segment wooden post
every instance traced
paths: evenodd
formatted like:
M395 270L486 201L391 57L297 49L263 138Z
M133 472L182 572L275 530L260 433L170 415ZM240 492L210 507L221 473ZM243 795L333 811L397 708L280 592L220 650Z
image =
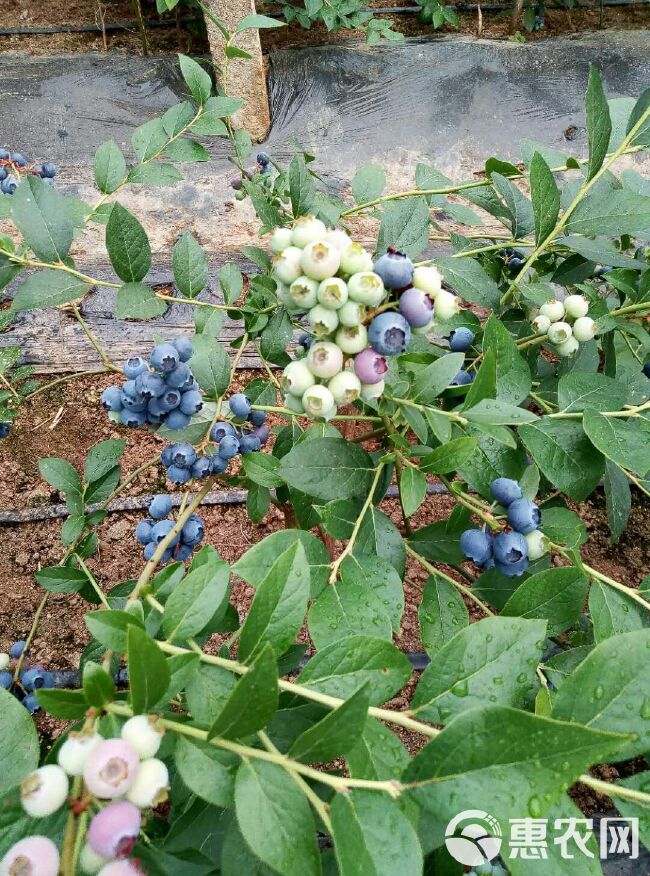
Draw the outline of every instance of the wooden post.
M229 95L241 98L246 102L234 117L235 124L244 127L255 141L259 142L265 139L270 126L270 116L267 87L259 34L257 30L251 29L238 34L236 45L251 54L251 59L236 58L229 60L229 68L227 88ZM246 16L255 13L255 0L204 0L205 4L225 25L229 32L233 32L238 22ZM218 70L222 69L225 58L224 49L225 42L223 36L207 15L206 22L212 56Z

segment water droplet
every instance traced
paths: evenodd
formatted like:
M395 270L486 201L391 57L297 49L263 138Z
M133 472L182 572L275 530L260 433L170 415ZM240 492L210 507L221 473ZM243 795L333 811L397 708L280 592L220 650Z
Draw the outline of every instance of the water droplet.
M458 697L464 697L468 695L468 683L466 679L461 679L452 686L451 691L452 694Z
M527 681L527 677L526 673L521 672L517 677L517 682L521 684L525 683Z
M646 720L650 719L650 697L645 697L640 712L641 717Z
M498 676L494 677L493 682L495 685L499 686L503 684L503 679L501 676Z
M598 701L601 700L604 694L604 688L602 685L598 685L593 692L594 699Z
M531 817L535 818L539 818L542 813L542 804L540 800L537 796L532 796L528 802L528 811Z

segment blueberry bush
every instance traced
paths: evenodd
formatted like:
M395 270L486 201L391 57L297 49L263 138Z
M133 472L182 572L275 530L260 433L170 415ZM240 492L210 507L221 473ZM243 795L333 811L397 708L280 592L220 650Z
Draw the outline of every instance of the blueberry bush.
M648 842L650 715L650 580L628 586L584 562L587 529L574 507L602 487L613 541L627 526L632 500L650 491L650 334L650 184L631 165L650 145L650 90L635 101L607 101L599 73L591 68L586 100L589 155L580 160L523 140L521 165L490 157L480 180L451 181L430 165L419 165L413 190L386 194L383 169L371 164L355 173L349 201L323 188L306 153L297 153L286 168L260 152L231 121L241 102L213 91L213 80L197 62L180 56L189 98L133 132L133 165L113 141L101 146L95 159L96 204L81 203L30 175L1 206L17 234L0 238L0 278L16 286L6 324L18 313L51 306L70 310L116 382L101 401L125 436L96 443L80 472L63 458L41 458L41 476L67 500L60 562L35 574L45 594L29 636L1 657L0 873L13 875L252 874L371 876L465 872L445 851L445 827L462 810L484 809L498 820L581 817L569 793L578 783L609 796L622 815L640 817L641 839ZM249 274L230 262L219 270L221 299L207 293L208 257L187 230L173 247L174 292L163 292L146 282L152 259L146 230L118 198L124 185L172 184L180 178L177 163L208 158L197 137L225 137L232 143L237 197L249 199L261 222L260 244L244 248ZM149 467L160 465L183 492L155 496L132 538L145 552L138 579L100 582L90 569L108 504ZM31 672L24 662L49 593L78 593L88 604L80 690L52 688L47 671ZM157 339L125 363L114 363L83 319L83 301L100 285L114 289L116 318L146 320L161 316L175 300L194 307L193 335ZM205 539L199 505L216 484L247 489L247 514L260 523L272 503L283 511L287 527L261 539L230 566ZM414 565L428 574L418 607L421 639L431 660L420 676L393 642L404 612L403 581ZM7 422L46 386L21 371L19 349L3 351L2 421ZM73 238L101 224L116 282L86 275L69 255ZM162 453L125 477L120 462L131 429L155 429L168 443ZM539 873L602 873L593 838L590 857L567 861L551 843ZM28 695L35 706L68 723L56 745L41 760ZM434 480L455 503L448 519L427 524L418 513ZM265 370L241 393L231 388L244 351L257 350ZM527 874L529 865L504 843L499 860L475 872ZM233 575L253 586L256 595L244 617L230 601ZM604 781L594 766L634 760L637 768L617 782ZM229 353L218 337L226 312L243 326ZM380 508L395 481L403 519L398 527ZM373 251L356 240L359 216L378 231ZM421 259L430 241L445 244L446 254ZM390 702L407 685L408 708ZM266 24L260 16L238 28Z

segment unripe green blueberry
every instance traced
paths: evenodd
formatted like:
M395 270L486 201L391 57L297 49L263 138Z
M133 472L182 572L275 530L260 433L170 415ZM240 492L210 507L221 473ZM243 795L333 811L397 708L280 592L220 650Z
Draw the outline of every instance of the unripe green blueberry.
M85 763L87 758L91 752L99 743L103 741L101 736L96 733L81 733L71 732L59 749L57 755L58 764L63 768L68 775L76 777L82 775Z
M546 335L551 325L551 321L549 317L544 314L539 313L532 321L532 325L536 333L542 335Z
M291 296L289 286L276 281L277 283L276 295L280 303L286 308L289 313L299 313L304 312L304 308L297 306Z
M574 319L586 316L588 312L589 304L584 295L576 294L566 296L564 303L565 313L567 317Z
M362 323L365 316L365 307L355 301L348 300L337 312L340 324L344 326L353 326Z
M429 323L424 326L416 327L411 327L412 334L419 335L426 335L434 329L435 325L435 320L432 319Z
M339 310L348 300L348 291L346 283L340 278L334 277L321 282L318 289L318 300L321 305L331 310Z
M0 671L6 671L10 664L10 654L3 652L0 655Z
M358 324L353 326L341 326L337 332L335 338L335 342L346 355L355 355L367 347L368 343L368 335L366 327L362 324Z
M536 560L542 557L548 552L550 545L549 539L539 530L534 530L524 536L528 544L528 556L529 560Z
M345 274L352 275L358 273L372 271L373 263L372 256L359 244L353 241L341 255L340 268L341 272Z
M131 853L137 841L142 823L142 817L138 807L130 801L120 800L109 804L101 809L91 820L88 829L87 836L88 842L97 855L110 859L125 856Z
M144 871L138 866L137 862L131 859L124 858L108 862L99 872L97 876L145 876Z
M121 730L121 738L130 743L142 759L154 757L160 748L164 732L155 716L137 715L127 720Z
M5 855L0 861L0 876L56 876L59 872L60 857L57 847L49 838L38 835L24 837L10 847Z
M302 398L302 402L306 413L313 418L318 418L329 419L335 414L336 410L333 396L331 392L326 386L320 385L316 385L306 390Z
M300 398L307 389L315 384L315 378L307 364L303 361L291 361L285 368L281 380L281 387L283 392L288 393Z
M439 292L442 290L442 276L437 268L433 266L419 266L415 268L411 285L424 291L435 301Z
M57 811L64 803L68 795L69 785L68 776L60 766L51 764L41 767L28 775L21 783L21 801L23 808L28 815L34 818L40 818L48 816Z
M572 336L572 328L568 323L561 321L552 323L548 330L547 334L550 342L556 345L562 344Z
M160 760L156 758L149 758L142 761L138 769L134 783L127 792L126 799L141 809L153 807L167 799L167 792L169 785L169 777L166 765Z
M276 227L272 233L270 246L272 253L280 253L292 245L292 231L290 228Z
M434 305L436 318L443 321L448 320L455 315L460 312L460 305L459 298L455 295L447 290L441 289L436 296Z
M79 862L82 871L90 876L97 873L110 859L97 854L87 842L82 848L80 855Z
M385 381L383 379L373 384L361 384L360 397L365 401L367 401L380 398L384 391L385 387Z
M306 361L308 366L314 376L323 379L328 379L332 377L343 369L343 354L341 348L334 343L329 341L315 341L311 346Z
M293 246L289 246L274 258L272 272L274 278L284 284L289 285L301 276L303 272L300 265L302 250Z
M361 382L355 373L349 370L345 370L336 375L329 381L328 388L332 394L336 405L345 405L350 404L355 401L359 397L361 390Z
M329 230L325 233L324 238L335 246L340 253L344 252L348 249L352 242L351 238L343 229L335 228L336 229Z
M339 269L341 257L339 252L333 244L321 239L310 243L303 249L300 263L304 274L314 280L321 281L334 276Z
M315 335L320 336L325 336L334 332L338 326L339 322L336 311L327 308L319 304L310 309L308 316L309 323L312 328Z
M563 343L556 345L555 350L562 357L568 357L576 353L579 348L579 342L575 336L571 336Z
M540 307L540 314L548 317L553 323L563 319L565 313L564 304L560 301L555 299L551 299Z
M348 291L350 299L370 307L376 307L383 301L386 296L386 291L382 279L372 271L356 273L351 276L348 282Z
M291 244L302 249L312 242L322 238L326 235L327 229L323 222L312 215L309 215L297 218L292 226L291 235Z
M289 288L289 295L295 306L303 310L308 310L317 304L318 282L303 275L292 282Z
M594 320L587 316L577 318L573 326L573 334L576 340L583 343L592 339L596 333L596 324Z
M113 799L124 795L133 784L139 763L139 758L135 749L126 741L116 738L111 738L103 741L91 752L86 760L83 774L86 785L90 793L102 799Z
M297 414L304 414L304 407L302 403L302 398L289 393L287 393L283 398L284 406L288 409Z

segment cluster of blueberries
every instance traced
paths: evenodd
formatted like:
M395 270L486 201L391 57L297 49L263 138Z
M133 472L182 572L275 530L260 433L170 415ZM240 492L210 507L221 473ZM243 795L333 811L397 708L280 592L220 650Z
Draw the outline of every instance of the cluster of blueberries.
M276 282L278 299L291 314L306 314L311 333L301 336L297 358L284 368L282 382L285 404L290 410L316 418L329 419L336 414L337 406L349 404L359 398L367 401L381 397L388 368L387 358L405 352L413 333L427 333L433 327L434 307L438 319L447 320L460 311L458 296L442 288L442 278L436 267L423 265L416 267L408 256L392 247L373 263L372 255L340 228L330 230L316 217L309 215L297 219L291 228L277 227L271 236L271 249L274 254L272 275Z
M470 347L474 340L474 334L468 327L461 327L452 331L449 338L449 344L451 352L466 352ZM475 374L463 368L461 368L450 384L457 386L467 385L473 382Z
M31 666L27 659L23 659L21 666L18 680L14 682L14 671L17 661L21 658L26 646L26 641L22 640L12 643L8 653L0 653L0 687L11 692L25 707L32 715L41 709L35 695L36 690L54 687L54 677L52 673L40 666Z
M143 876L144 872L138 861L130 856L138 840L143 821L143 815L166 800L169 787L169 774L165 763L157 757L164 731L157 717L138 714L125 722L119 737L105 738L93 730L69 733L57 751L57 763L46 764L28 775L21 784L21 804L26 814L33 819L47 818L68 804L71 781L81 777L93 804L85 842L79 853L79 864L82 872L102 876ZM0 863L0 874L37 874L41 876L58 876L60 864L59 850L53 841L43 836L36 835L23 838L10 848Z
M187 364L192 355L192 342L187 336L180 336L169 343L158 344L154 349L148 362L143 358L138 356L127 359L123 369L127 381L120 386L109 387L102 394L101 401L103 406L115 420L128 427L138 427L147 424L158 426L164 423L169 429L180 430L189 425L192 415L198 413L204 405L199 386Z
M251 182L256 174L261 175L262 179L270 179L271 170L270 161L270 157L267 152L262 151L257 154L256 159L257 163L254 168L244 172L244 176L240 175L233 177L230 181L230 185L236 192L235 196L237 200L243 200L246 196L246 192L242 190L242 185L245 177Z
M520 576L528 569L529 561L538 559L548 551L548 540L539 529L541 522L541 511L535 503L523 497L521 487L517 481L509 478L497 478L490 484L490 491L494 500L506 509L508 523L511 529L494 535L482 528L467 529L460 537L460 547L466 557L485 570L495 567L500 572L509 577Z
M18 152L11 152L4 148L0 148L0 191L6 195L14 195L20 183L20 174L29 173L39 176L47 184L53 187L57 169L56 165L51 162L46 162L29 166L26 158Z
M595 321L588 315L589 303L583 295L573 294L566 297L563 301L552 299L541 306L538 313L532 318L532 324L537 334L546 336L560 357L567 357L576 353L580 345L594 338L597 329Z
M172 500L170 496L165 494L160 494L153 497L148 509L149 517L139 522L135 530L135 536L138 543L144 546L143 556L146 561L151 560L160 542L169 535L175 524L174 520L168 519L172 509ZM204 522L198 514L192 514L185 523L180 533L176 535L169 545L161 558L160 563L165 564L172 560L181 562L190 558L196 548L204 538Z

